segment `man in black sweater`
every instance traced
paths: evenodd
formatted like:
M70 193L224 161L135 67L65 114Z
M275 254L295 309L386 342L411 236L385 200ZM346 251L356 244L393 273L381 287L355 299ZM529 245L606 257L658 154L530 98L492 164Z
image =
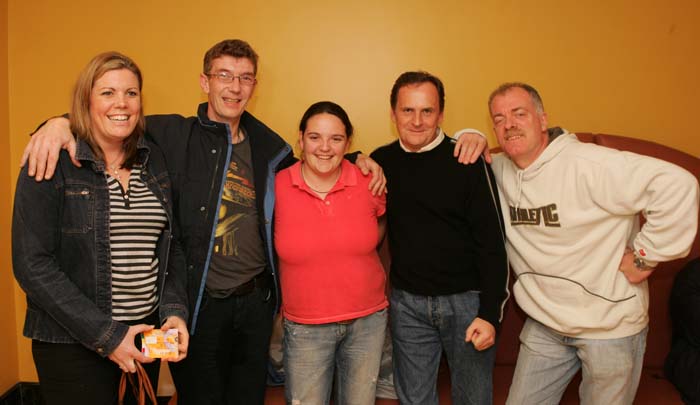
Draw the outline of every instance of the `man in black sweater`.
M436 381L441 354L444 348L451 372L452 402L456 404L490 404L492 400L492 372L495 354L496 329L500 323L507 295L508 264L505 250L502 220L495 181L490 168L483 160L471 165L463 165L453 158L453 145L440 128L444 106L444 86L438 78L426 72L406 72L397 79L391 91L392 119L399 133L399 140L379 148L371 155L384 169L389 191L387 205L389 243L392 259L390 276L392 287L390 313L390 325L393 342L395 378L397 393L402 404L438 404Z

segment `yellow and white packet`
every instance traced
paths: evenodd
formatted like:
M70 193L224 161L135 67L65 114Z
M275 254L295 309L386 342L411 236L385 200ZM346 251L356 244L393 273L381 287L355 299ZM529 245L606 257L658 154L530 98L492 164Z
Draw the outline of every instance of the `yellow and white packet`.
M178 348L178 330L174 328L166 331L155 329L142 333L141 337L142 339L142 353L146 356L152 358L173 359L177 358L179 353Z

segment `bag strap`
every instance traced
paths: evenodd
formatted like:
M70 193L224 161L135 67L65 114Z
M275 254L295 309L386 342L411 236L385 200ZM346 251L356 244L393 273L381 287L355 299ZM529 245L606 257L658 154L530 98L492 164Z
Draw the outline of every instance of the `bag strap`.
M120 380L118 394L118 405L124 405L124 399L126 388L126 381L128 380L131 386L138 405L146 405L146 397L150 400L153 405L157 404L156 396L149 378L145 370L139 362L135 360L136 370L135 377L133 373L123 372Z

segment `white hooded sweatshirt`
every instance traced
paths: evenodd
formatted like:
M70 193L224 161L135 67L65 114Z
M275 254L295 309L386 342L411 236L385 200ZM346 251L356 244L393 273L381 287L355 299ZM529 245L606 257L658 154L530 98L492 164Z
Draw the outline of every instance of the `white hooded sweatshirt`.
M517 303L532 318L563 335L582 338L602 339L626 337L640 332L648 323L648 287L646 281L636 285L631 284L618 269L626 246L633 248L651 262L667 261L688 255L697 230L698 216L698 183L694 176L680 167L658 159L578 141L575 135L565 131L550 143L540 156L527 169L521 170L503 154L495 155L492 167L498 183L503 214L506 220L507 252L517 278L513 289ZM640 231L638 213L646 216L646 222Z

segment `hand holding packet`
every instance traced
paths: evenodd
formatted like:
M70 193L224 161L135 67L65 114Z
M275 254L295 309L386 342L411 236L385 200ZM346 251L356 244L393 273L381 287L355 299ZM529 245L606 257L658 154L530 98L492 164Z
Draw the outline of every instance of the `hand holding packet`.
M151 358L172 359L177 358L179 353L178 348L178 330L174 328L166 331L155 329L142 333L142 346L141 350L144 355Z

